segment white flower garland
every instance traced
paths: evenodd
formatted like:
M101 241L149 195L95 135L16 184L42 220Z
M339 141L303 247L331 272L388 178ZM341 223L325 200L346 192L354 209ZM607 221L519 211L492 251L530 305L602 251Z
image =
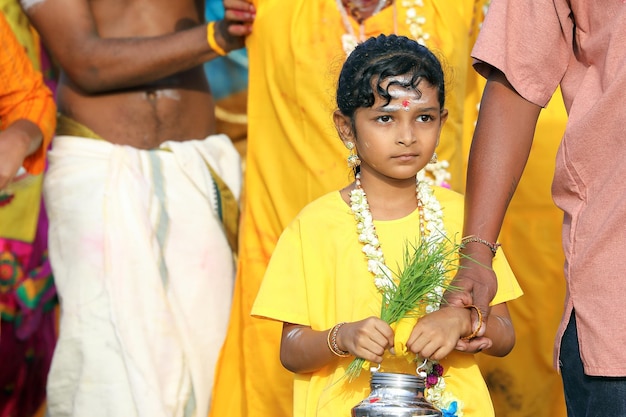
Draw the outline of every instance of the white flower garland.
M393 287L391 272L385 263L384 256L376 232L366 195L360 184L360 174L356 174L356 186L350 193L351 208L357 221L357 230L359 234L359 242L363 243L362 249L368 261L368 269L374 276L374 283L379 290ZM416 196L420 212L420 231L422 238L434 243L439 243L446 238L446 234L443 222L443 214L440 203L434 195L433 191L428 181L418 181L416 187ZM436 302L427 306L426 313L438 310L440 302ZM435 290L437 297L433 298L439 300L443 294L443 287L439 287Z
M402 0L401 5L406 10L405 21L408 26L411 36L419 43L425 46L427 41L430 39L430 35L423 28L426 22L426 18L419 14L419 10L423 9L424 5L423 0ZM336 0L338 8L341 14L342 20L346 33L342 35L342 45L347 57L349 56L359 43L365 41L365 37L363 24L360 25L360 33L358 38L355 33L344 6L341 0ZM397 16L398 12L397 7L397 0L394 2L393 19L394 34L397 31Z
M392 273L385 263L384 257L375 228L366 195L361 186L359 173L356 174L355 187L350 194L351 209L357 221L358 240L364 245L362 249L367 259L368 269L374 276L374 283L377 289L383 294L390 294L385 289L393 288ZM420 232L421 238L436 245L446 238L446 234L443 219L443 212L440 204L433 192L431 185L437 181L427 177L425 171L421 170L417 175L416 194L420 216ZM441 410L446 410L448 416L463 417L462 403L450 393L445 391L445 382L441 375L437 375L437 381L425 390L426 399ZM432 299L437 301L431 303L426 306L426 313L430 313L439 309L444 290L440 285L434 291ZM429 360L421 368L429 375L434 375L433 370L438 362ZM445 172L446 166L440 167ZM444 266L440 265L441 270L444 271ZM389 299L383 300L386 304ZM446 175L442 176L447 180Z

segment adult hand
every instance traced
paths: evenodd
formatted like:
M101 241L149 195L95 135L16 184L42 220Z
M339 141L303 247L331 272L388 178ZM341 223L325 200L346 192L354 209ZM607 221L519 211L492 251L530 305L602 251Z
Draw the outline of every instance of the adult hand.
M225 15L224 19L216 23L216 40L221 47L227 52L245 47L245 37L251 33L252 29L252 25L256 13L253 5L245 0L224 0Z
M497 279L491 267L492 253L486 255L477 251L469 254L466 250L461 260L461 266L451 283L452 289L445 292L442 307L446 305L461 307L474 304L482 312L482 326L476 311L472 311L472 332L481 325L476 335L477 339L485 334L490 310L490 304L495 296L497 289ZM487 341L474 339L466 343L458 342L457 349L461 350L472 351L480 348Z

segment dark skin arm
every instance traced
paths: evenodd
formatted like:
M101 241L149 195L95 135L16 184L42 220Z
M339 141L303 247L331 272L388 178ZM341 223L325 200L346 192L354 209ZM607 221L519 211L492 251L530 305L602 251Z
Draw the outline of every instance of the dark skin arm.
M171 24L171 33L151 35L151 22L150 3L146 2L142 6L142 14L137 13L137 18L143 17L141 35L131 36L116 32L116 28L109 27L103 28L98 26L91 8L99 7L99 3L85 0L49 0L35 4L25 10L32 23L45 41L48 48L59 62L75 85L85 92L91 94L128 88L156 81L171 75L197 66L218 56L207 43L206 34L206 27L196 15ZM226 51L243 47L243 38L236 36L229 31L229 23L226 19L219 22L216 27L216 41ZM162 7L156 4L152 7Z
M524 169L530 152L536 125L541 108L520 96L500 71L493 69L489 77L484 91L469 158L465 204L464 236L476 236L491 242L496 242L501 228L505 213ZM491 269L493 254L486 245L473 242L466 245L463 252L469 259L461 259L462 267L457 273L451 285L462 289L445 295L449 305L456 306L475 304L482 310L483 316L489 320L489 304L495 295L497 288L496 276ZM461 343L456 347L462 350L473 351L489 341L479 337L468 343ZM485 336L484 331L480 331L479 336ZM478 325L474 314L474 326Z
M408 349L421 356L440 361L454 349L459 338L470 333L471 325L470 313L468 309L452 307L434 312L421 318L415 326L407 343ZM280 351L280 360L284 367L293 373L307 373L316 371L336 361L338 357L331 352L327 344L329 329L322 331L316 331L307 326L284 323ZM373 363L380 363L383 359L384 352L394 346L394 334L392 328L379 318L370 317L361 321L344 324L337 333L337 346L342 350ZM498 304L492 308L492 318L489 322L486 334L494 342L482 352L495 356L503 356L509 353L515 342L515 335L506 304Z
M43 138L40 128L32 122L24 119L21 119L16 121L4 130L0 132L0 190L4 189L14 177L26 157L38 150L41 145Z

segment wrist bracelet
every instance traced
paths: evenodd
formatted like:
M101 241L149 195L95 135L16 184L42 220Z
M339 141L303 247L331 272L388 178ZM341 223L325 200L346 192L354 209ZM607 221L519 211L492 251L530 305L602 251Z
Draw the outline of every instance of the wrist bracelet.
M483 318L482 313L479 308L475 305L471 305L463 306L468 309L474 309L476 312L478 316L478 320L479 320L477 328L471 332L471 334L467 336L460 338L463 340L467 340L468 341L476 337L478 333L481 329L483 325Z
M331 328L328 333L327 338L327 343L329 348L333 354L339 357L346 357L350 356L350 352L341 350L337 344L337 335L340 328L347 323L341 322Z
M498 249L501 245L500 243L496 242L497 243L492 243L488 241L475 236L470 236L463 238L461 241L461 245L463 248L466 244L474 242L479 243L480 243L487 246L491 251L494 255L495 255Z
M227 55L227 53L217 42L215 36L215 27L216 23L217 22L213 21L207 24L207 40L209 45L212 49L216 53L221 56Z

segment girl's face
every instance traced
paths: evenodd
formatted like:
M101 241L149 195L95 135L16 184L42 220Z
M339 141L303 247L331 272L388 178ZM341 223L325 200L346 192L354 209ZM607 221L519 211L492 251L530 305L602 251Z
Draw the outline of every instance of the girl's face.
M447 111L440 108L437 89L425 81L421 81L418 87L421 92L421 96L413 90L397 85L392 85L389 90L392 99L387 105L382 97L377 96L373 106L368 108L359 108L355 113L355 130L346 136L344 129L342 136L344 142L351 141L355 144L361 163L360 167L362 175L371 175L397 180L414 179L418 171L425 167L432 157L438 142L442 126L447 118ZM390 82L404 77L403 76L386 78L380 86L385 90Z

